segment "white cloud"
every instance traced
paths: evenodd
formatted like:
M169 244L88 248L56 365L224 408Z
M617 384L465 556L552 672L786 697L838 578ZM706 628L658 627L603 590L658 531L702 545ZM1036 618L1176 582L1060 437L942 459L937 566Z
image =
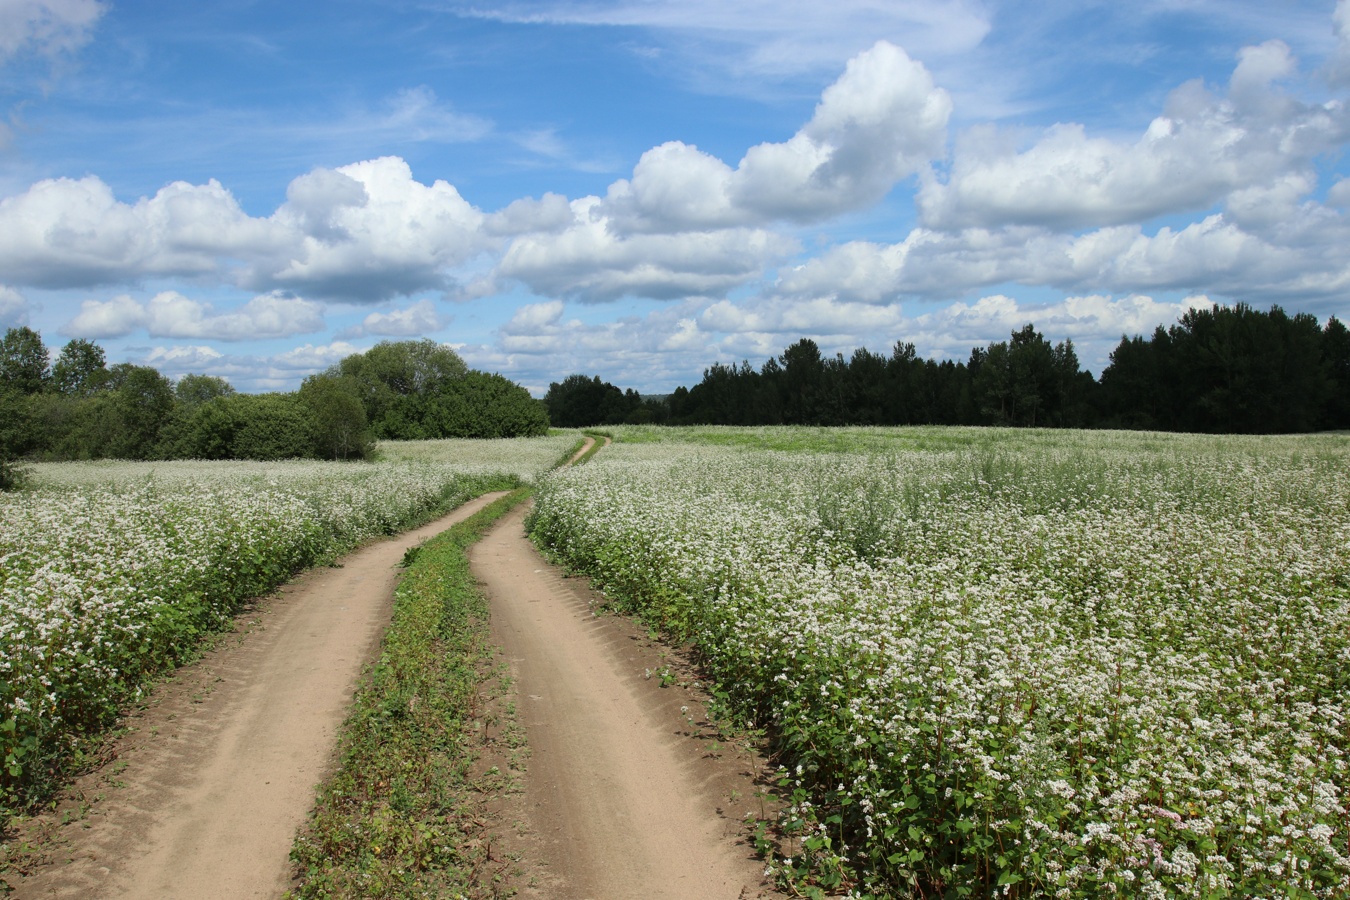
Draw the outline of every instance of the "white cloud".
M1053 342L1069 339L1115 342L1123 334L1147 334L1160 324L1172 324L1189 309L1213 306L1205 297L1189 297L1179 302L1157 301L1146 295L1131 295L1118 299L1095 294L1083 296L1071 296L1050 304L1025 304L1004 295L986 296L971 304L958 302L939 310L918 316L906 324L911 334L934 347L970 347L1006 339L1010 333L1029 323Z
M108 185L93 175L77 180L62 178L39 181L23 193L0 201L0 271L9 279L43 287L78 287L132 281L147 275L203 275L221 272L222 259L258 258L290 243L288 236L272 222L247 217L231 194L214 180L200 187L177 181L131 205L117 201Z
M256 296L234 312L216 313L210 304L192 300L174 292L164 292L153 297L148 306L150 335L155 337L206 338L230 341L280 338L322 330L324 323L321 307L317 303L278 292Z
M602 302L629 295L661 299L720 296L761 276L765 268L797 250L796 240L763 227L777 220L818 221L876 203L901 179L942 153L950 101L922 66L893 45L881 41L849 62L846 72L824 92L811 120L789 142L752 146L735 170L693 146L672 141L645 152L630 178L613 183L604 198L587 197L572 201L565 230L562 204L556 199L517 202L489 220L489 228L499 233L517 232L487 286L504 279L522 282L537 294Z
M724 300L711 305L698 320L704 331L731 334L747 332L781 335L876 335L897 331L905 321L899 304L887 306L837 300L828 296L787 302L764 302L752 305L739 304Z
M359 331L364 334L405 337L416 337L440 330L448 321L440 316L433 301L425 299L404 309L396 309L386 313L374 312L367 315Z
M27 325L29 320L29 307L27 299L18 291L8 286L0 284L0 328L18 327Z
M1165 214L1206 209L1236 191L1265 185L1310 171L1313 158L1337 150L1350 136L1350 114L1343 103L1303 104L1277 89L1273 83L1295 70L1288 48L1277 40L1242 50L1225 98L1216 97L1195 81L1174 90L1164 111L1133 144L1089 136L1081 124L1060 124L1051 128L1031 147L1018 153L1009 134L990 127L974 128L959 139L947 181L927 178L917 199L925 223L936 228L987 227L1017 223L1065 229L1144 221Z
M306 344L270 358L271 367L289 373L303 375L323 370L349 356L364 351L343 340L324 345Z
M496 272L499 277L522 282L539 295L572 298L587 302L603 302L629 295L665 299L695 296L719 296L757 277L767 264L796 250L796 242L785 236L762 230L745 228L665 234L615 235L604 215L602 201L592 196L573 202L574 224L562 234L534 234L516 238L505 253Z
M41 180L23 193L0 201L0 273L11 282L57 288L133 282L146 276L193 276L265 290L284 288L364 303L449 285L448 270L496 244L482 232L483 216L443 180L426 186L414 180L406 162L393 156L328 170L317 169L292 181L286 202L269 218L248 217L229 192L214 180L199 186L178 181L135 203L121 203L98 177Z
M1217 214L1179 228L1162 227L1150 234L1137 225L1112 226L1074 236L1034 227L968 228L953 233L916 228L901 242L887 246L861 241L840 245L781 273L775 292L800 299L824 296L843 301L889 303L901 298L956 299L982 287L1010 283L1066 290L1126 294L1160 290L1201 291L1251 302L1287 302L1296 298L1323 299L1342 295L1350 285L1350 262L1343 250L1350 242L1350 222L1344 214L1298 199L1306 185L1297 175L1263 188L1233 193L1231 214Z
M62 333L70 336L91 339L105 339L123 336L148 325L149 318L146 308L129 295L119 295L107 301L90 300L82 302L79 314L61 328Z
M1027 303L1003 294L992 294L971 302L959 302L913 315L905 315L899 304L880 306L824 297L804 301L793 297L765 296L746 303L717 302L709 306L698 319L705 343L726 348L736 346L758 348L760 359L776 353L800 337L812 337L826 353L848 353L860 347L886 353L898 342L914 343L921 356L965 359L972 348L1007 339L1011 333L1029 323L1054 343L1071 338L1079 348L1080 360L1100 370L1110 349L1126 334L1149 334L1159 325L1171 325L1189 309L1212 306L1208 298L1194 295L1175 302L1134 294L1116 298L1102 294L1074 295L1053 303Z
M956 56L974 51L991 29L990 14L984 5L964 0L890 0L884 4L866 0L840 0L826 5L806 0L742 0L736 3L702 0L674 4L621 0L568 1L539 3L456 3L461 14L514 22L651 28L678 41L697 58L696 70L734 73L734 79L720 79L724 83L754 77L775 79L799 73L829 71L880 37L937 56ZM660 56L659 49L644 47L644 56Z
M927 70L898 47L883 41L850 60L843 75L824 91L812 119L787 142L761 144L749 149L735 170L714 157L680 141L669 142L644 153L630 178L611 185L606 200L606 212L621 230L665 231L763 224L778 220L813 222L872 205L886 195L896 183L943 154L951 102L946 92L936 86Z
M226 356L210 346L193 346L154 347L144 358L144 364L153 366L169 377L179 376L192 372L200 372L216 368Z
M138 361L155 367L173 379L189 373L206 374L224 378L238 390L246 392L265 391L291 391L296 389L304 377L323 371L346 356L362 351L349 343L339 341L324 345L305 345L274 356L232 355L205 345L158 346L153 348Z
M1328 192L1327 201L1329 206L1337 207L1343 209L1350 208L1350 178L1340 178L1331 188Z
M646 315L625 317L614 322L590 323L564 316L564 302L553 300L522 306L500 330L493 346L470 345L457 348L471 366L505 372L537 395L543 395L549 383L572 373L600 374L605 380L626 387L670 388L689 381L688 373L714 361L718 350L711 336L699 331L696 320L701 306L700 301L685 301L662 307Z
M318 295L364 302L381 300L430 288L446 288L450 282L446 270L493 246L483 233L483 214L464 200L453 186L441 179L428 186L414 180L407 162L394 156L347 165L329 173L314 173L278 211L273 220L296 228L304 235L279 265L256 266L252 279L259 284L288 286ZM353 188L337 176L353 181L364 191L364 203Z
M233 341L279 338L321 330L324 326L321 307L310 301L277 293L256 296L235 311L217 314L211 304L189 298L175 291L164 291L142 304L127 295L120 295L108 301L85 301L79 314L61 329L63 333L86 338L107 338L123 336L142 327L153 337L200 338Z
M535 232L556 233L568 227L573 222L573 214L570 205L564 196L551 192L538 199L524 198L514 201L503 209L488 216L485 222L485 230L492 235L511 236Z
M1338 42L1329 63L1328 74L1333 85L1340 86L1350 85L1350 0L1338 0L1333 13L1333 27Z
M513 314L509 322L503 328L503 333L528 335L542 333L559 323L565 307L562 300L552 300L538 303L527 304L518 308Z
M93 0L4 0L0 5L0 63L30 50L41 55L52 56L76 50L87 42L94 27L107 8L104 4Z

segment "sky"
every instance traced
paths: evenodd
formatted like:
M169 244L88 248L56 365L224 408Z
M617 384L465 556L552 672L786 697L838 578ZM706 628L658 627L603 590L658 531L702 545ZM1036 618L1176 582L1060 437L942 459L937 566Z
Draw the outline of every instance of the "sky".
M694 384L711 363L762 362L804 336L830 355L912 342L922 357L959 359L1031 322L1052 343L1071 338L1085 367L1099 374L1120 338L1173 324L1189 309L1238 303L1350 319L1350 0L1042 0L741 0L423 0L170 3L109 0L0 0L0 327L34 327L53 351L75 337L97 341L112 362L150 364L169 376L217 374L242 391L294 390L303 378L382 340L430 339L453 346L471 367L502 373L541 397L551 383L578 372L651 394Z

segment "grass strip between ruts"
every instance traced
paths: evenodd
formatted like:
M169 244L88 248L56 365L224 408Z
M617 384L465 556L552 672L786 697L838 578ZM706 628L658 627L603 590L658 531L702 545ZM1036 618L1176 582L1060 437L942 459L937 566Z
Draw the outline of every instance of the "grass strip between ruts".
M409 553L407 567L396 590L393 614L379 658L364 679L339 738L338 768L319 788L315 813L292 847L299 883L288 898L421 898L429 896L491 896L484 877L487 849L475 811L480 802L472 773L475 740L467 727L479 712L480 686L489 674L493 649L488 637L488 607L469 568L467 550L495 522L530 496L527 488L508 494Z

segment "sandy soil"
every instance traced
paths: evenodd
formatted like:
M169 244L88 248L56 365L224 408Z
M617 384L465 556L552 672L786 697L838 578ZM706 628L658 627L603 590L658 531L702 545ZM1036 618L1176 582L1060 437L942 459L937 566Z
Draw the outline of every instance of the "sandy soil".
M111 746L111 763L77 781L56 813L28 824L21 838L41 845L45 859L15 884L15 898L228 898L279 897L290 885L289 851L296 831L312 807L316 785L329 769L335 741L363 667L374 655L388 621L396 569L405 551L481 508L497 495L487 495L424 527L367 547L343 559L341 567L310 570L239 618L237 633L224 638L207 656L155 690L145 708L128 717L127 732Z
M521 790L497 815L515 827L498 838L497 854L519 859L511 879L520 896L581 900L744 898L776 896L762 880L763 864L754 857L745 816L766 814L764 763L748 751L716 739L695 689L668 682L693 678L672 652L654 642L630 619L594 613L596 597L581 579L568 578L544 562L523 533L524 507L504 519L470 552L473 568L490 599L494 642L503 649L515 685L515 701L529 751Z

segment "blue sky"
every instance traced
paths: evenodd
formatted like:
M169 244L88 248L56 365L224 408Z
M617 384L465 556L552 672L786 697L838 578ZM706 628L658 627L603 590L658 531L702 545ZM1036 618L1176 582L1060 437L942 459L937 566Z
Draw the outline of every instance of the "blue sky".
M1099 372L1119 337L1172 323L1190 306L1239 302L1350 318L1350 110L1350 2L1194 0L1000 2L624 0L483 3L455 1L177 4L88 0L0 0L0 326L30 325L55 349L76 336L98 340L112 360L152 364L174 378L193 371L224 376L242 391L292 389L306 375L382 340L427 337L454 346L472 366L506 374L541 396L549 382L579 371L652 393L695 383L711 362L762 361L804 335L830 353L913 341L922 355L957 358L1032 321L1052 341L1072 338L1086 367Z

